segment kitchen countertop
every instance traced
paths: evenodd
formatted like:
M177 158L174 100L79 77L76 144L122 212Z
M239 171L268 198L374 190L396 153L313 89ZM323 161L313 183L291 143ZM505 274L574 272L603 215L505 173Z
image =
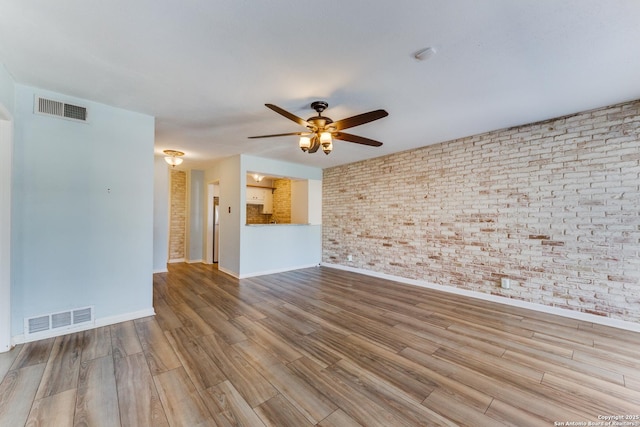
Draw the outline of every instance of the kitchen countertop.
M246 224L244 225L254 227L273 226L303 226L312 225L307 223L306 224L294 223L270 223L268 224Z

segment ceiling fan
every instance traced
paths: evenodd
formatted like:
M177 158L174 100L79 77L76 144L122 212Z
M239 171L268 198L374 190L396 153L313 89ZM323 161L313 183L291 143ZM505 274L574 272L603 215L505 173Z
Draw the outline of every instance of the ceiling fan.
M333 149L332 140L336 139L366 145L377 147L384 145L380 142L367 138L347 133L342 132L342 130L357 126L386 117L389 114L384 110L380 109L361 114L340 120L335 122L328 117L322 116L322 112L328 107L328 103L324 101L315 101L311 103L311 108L317 112L317 115L305 120L273 104L265 104L265 106L285 117L299 124L308 128L309 131L256 136L248 137L251 139L296 135L300 136L299 146L304 152L315 153L320 147L325 154L329 154Z

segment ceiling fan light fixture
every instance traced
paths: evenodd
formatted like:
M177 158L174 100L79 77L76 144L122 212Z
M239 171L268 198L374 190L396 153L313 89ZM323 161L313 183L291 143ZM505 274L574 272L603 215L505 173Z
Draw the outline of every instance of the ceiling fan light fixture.
M299 142L299 146L302 150L302 151L306 152L310 149L311 145L311 140L309 137L305 136L301 136Z
M331 152L333 148L332 141L332 137L330 132L323 132L321 133L320 134L320 143L322 147L323 152L327 155Z
M320 142L323 147L326 145L331 144L332 144L332 137L330 132L323 132L321 133L320 134Z
M264 179L264 176L262 176L256 173L257 174L253 174L253 176L252 176L255 182L259 183L260 182Z
M174 168L179 165L182 164L184 159L180 156L184 156L184 153L180 151L172 150L164 150L163 153L167 156L164 158L167 164Z

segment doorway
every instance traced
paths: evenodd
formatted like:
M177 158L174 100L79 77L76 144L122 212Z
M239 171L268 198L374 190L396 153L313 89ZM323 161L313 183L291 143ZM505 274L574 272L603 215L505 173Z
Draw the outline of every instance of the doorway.
M0 103L0 353L9 351L11 347L11 289L10 276L11 258L10 254L11 244L11 193L13 138L12 129L12 118L5 106Z
M213 249L213 257L212 262L217 264L219 256L219 197L214 197L213 219L213 243L212 241Z
M220 225L219 204L220 190L218 182L213 183L209 183L207 187L207 212L208 210L207 219L206 255L206 263L218 264L221 252L220 239Z

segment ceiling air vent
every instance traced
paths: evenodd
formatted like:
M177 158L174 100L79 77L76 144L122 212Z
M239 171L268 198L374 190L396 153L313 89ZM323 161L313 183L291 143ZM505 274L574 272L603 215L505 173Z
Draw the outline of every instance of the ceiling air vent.
M40 97L35 97L35 112L41 114L53 116L78 121L87 122L87 109L86 107L69 104L62 102Z

